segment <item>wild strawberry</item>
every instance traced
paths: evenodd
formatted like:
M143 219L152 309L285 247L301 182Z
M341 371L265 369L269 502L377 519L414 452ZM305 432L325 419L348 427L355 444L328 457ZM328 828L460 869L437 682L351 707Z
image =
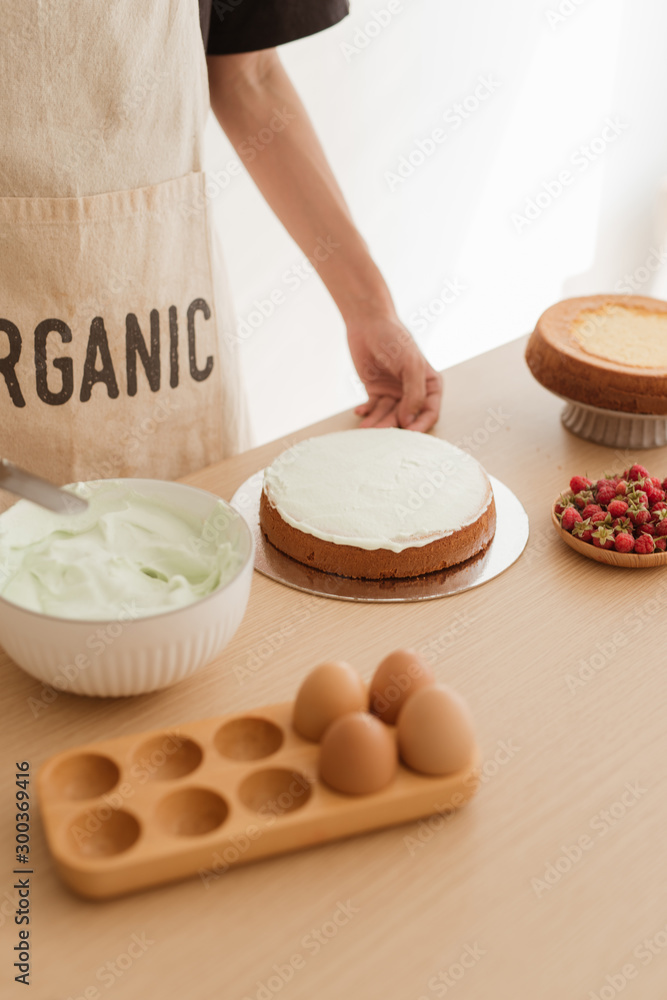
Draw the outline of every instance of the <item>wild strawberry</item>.
M657 502L650 507L651 517L655 520L662 519L667 513L667 503L663 502Z
M629 516L635 526L640 526L650 521L650 512L645 508L639 507L635 509L630 508L629 512Z
M655 547L655 551L663 551L667 550L667 537L655 537L654 540Z
M613 518L622 517L628 509L629 505L624 501L616 499L609 503L607 508L608 512Z
M589 519L577 522L573 525L572 532L573 536L574 536L585 542L590 542L592 538L592 531L593 525Z
M628 478L635 481L641 478L648 476L648 472L643 466L638 464L634 464L630 469L628 473Z
M648 487L659 490L661 489L661 481L656 477L646 476L644 479L644 490Z
M637 490L630 493L626 496L626 501L637 506L648 506L647 494L643 491Z
M613 525L613 520L610 514L603 511L594 513L589 519L594 526L598 527L603 526L611 528Z
M666 478L662 481L661 486L661 488L665 491L667 491L667 478Z
M648 523L642 525L638 528L639 533L644 533L648 534L652 536L656 534L656 526L652 523L648 522Z
M612 526L600 525L592 532L592 540L594 545L601 548L608 549L614 548L614 536Z
M561 494L558 500L554 506L554 510L557 515L559 515L568 507L572 507L574 502L572 496L568 495L568 496Z
M598 489L596 499L598 504L605 506L614 500L616 496L615 488L608 484L606 484Z
M583 519L586 519L597 513L604 513L600 505L596 504L588 504L581 512Z
M572 508L567 508L563 513L561 517L561 527L565 530L571 532L574 526L574 524L583 520L579 511Z
M657 503L661 503L665 501L665 497L666 495L664 491L660 489L655 489L648 491L647 495L650 508Z
M667 518L662 518L664 519L658 521L655 525L655 535L659 537L667 537Z
M649 554L653 552L655 548L653 538L648 534L643 533L635 541L634 551L639 554Z
M623 532L616 535L614 539L614 548L620 552L632 552L635 545L634 537L626 532Z
M615 488L616 490L616 494L621 496L625 496L628 490L628 482L624 479L620 479L616 484Z
M616 533L628 533L633 535L634 527L630 518L626 517L616 518L612 523L612 526Z
M589 490L584 490L574 495L573 499L576 506L580 509L584 509L589 503L593 502L593 493Z
M592 484L591 480L582 476L574 476L570 481L570 488L573 494L576 494L588 489Z

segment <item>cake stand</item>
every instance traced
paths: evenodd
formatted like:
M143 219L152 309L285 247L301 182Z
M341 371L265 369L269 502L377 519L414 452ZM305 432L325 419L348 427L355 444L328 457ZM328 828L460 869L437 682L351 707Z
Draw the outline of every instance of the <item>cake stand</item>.
M667 442L667 416L663 415L637 414L605 409L582 403L554 393L567 404L561 414L561 420L566 429L582 439L612 448L627 449L647 449L666 446Z

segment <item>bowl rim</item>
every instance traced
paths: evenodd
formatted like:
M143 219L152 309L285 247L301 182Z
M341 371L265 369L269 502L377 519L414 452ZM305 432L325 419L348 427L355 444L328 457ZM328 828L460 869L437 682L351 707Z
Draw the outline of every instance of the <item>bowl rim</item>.
M157 484L161 486L174 487L198 493L222 503L227 509L235 514L242 524L249 547L248 554L232 577L223 585L185 605L147 614L138 615L134 618L77 618L54 615L32 609L9 600L0 593L0 604L9 608L38 619L72 625L101 626L122 622L125 626L183 613L216 597L237 581L248 565L254 565L255 545L254 536L245 518L229 501L208 490L175 480L152 479L143 477L116 477L108 479L85 480L67 484L63 488L82 485L124 483L125 484Z

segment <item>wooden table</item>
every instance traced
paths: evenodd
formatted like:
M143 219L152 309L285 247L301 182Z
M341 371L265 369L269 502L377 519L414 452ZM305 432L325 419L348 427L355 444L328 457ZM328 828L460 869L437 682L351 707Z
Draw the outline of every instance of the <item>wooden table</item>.
M575 472L597 475L628 465L634 457L667 475L664 454L617 454L570 436L559 423L560 403L532 380L524 364L522 339L447 371L443 414L436 433L467 448L522 499L531 519L530 545L516 565L482 588L442 600L406 605L353 604L303 595L255 574L248 612L236 636L219 660L171 690L125 700L94 700L63 694L36 715L29 699L39 699L41 686L3 657L2 822L3 861L1 979L8 997L194 1000L284 997L294 1000L417 1000L450 995L461 1000L558 1000L593 997L662 1000L667 994L667 903L664 849L667 822L665 632L667 575L660 569L636 573L585 561L556 539L549 517L550 502ZM33 827L32 986L29 994L12 981L13 946L18 942L12 890L14 761L28 759L34 773L47 756L76 744L290 699L307 670L327 657L347 658L368 679L382 656L401 644L421 648L442 679L464 694L473 710L485 759L483 784L475 800L451 819L417 822L231 870L206 889L197 878L103 904L81 901L62 886L54 873L38 819ZM188 480L228 498L243 480L300 437L356 426L354 414L347 413L205 470Z

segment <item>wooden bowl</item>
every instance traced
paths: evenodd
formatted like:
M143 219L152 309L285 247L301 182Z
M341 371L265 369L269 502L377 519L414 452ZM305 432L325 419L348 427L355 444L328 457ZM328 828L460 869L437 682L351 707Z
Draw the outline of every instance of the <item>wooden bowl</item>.
M667 551L656 552L651 554L622 553L612 549L603 549L575 537L569 532L562 529L555 511L555 505L559 502L560 496L552 506L551 515L553 524L562 540L572 549L582 555L597 562L618 567L637 569L653 568L667 565Z

